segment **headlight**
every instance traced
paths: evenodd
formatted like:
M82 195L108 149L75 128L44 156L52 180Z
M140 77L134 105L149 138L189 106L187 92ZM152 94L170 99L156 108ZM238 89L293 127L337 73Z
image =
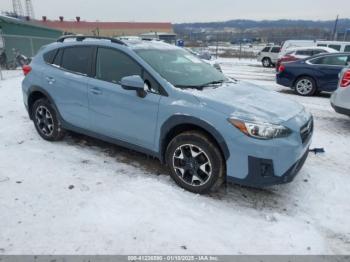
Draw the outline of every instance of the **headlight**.
M288 128L280 125L276 125L267 123L257 123L246 121L239 120L235 119L228 119L229 122L243 133L247 135L248 136L259 139L271 139L285 137L289 136L291 134L291 130Z

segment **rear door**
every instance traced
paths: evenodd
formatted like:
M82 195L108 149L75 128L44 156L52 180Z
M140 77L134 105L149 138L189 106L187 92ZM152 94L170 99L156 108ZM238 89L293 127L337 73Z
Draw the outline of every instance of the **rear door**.
M272 47L271 51L270 56L272 63L276 64L275 63L277 62L278 58L281 48L277 46L273 47Z
M59 49L55 56L51 65L45 70L43 79L48 91L53 98L63 119L70 124L76 127L87 129L89 128L88 99L87 92L87 84L88 76L91 72L92 60L92 47L84 46L73 46Z
M318 58L310 60L311 63L316 70L319 87L321 90L328 91L332 91L336 90L338 82L340 72L347 64L349 60L349 55L339 54L341 55L331 55Z

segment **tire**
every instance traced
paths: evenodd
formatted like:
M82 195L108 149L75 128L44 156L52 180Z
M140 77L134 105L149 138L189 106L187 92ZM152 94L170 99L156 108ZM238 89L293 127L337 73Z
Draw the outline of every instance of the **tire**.
M313 78L305 76L301 77L295 82L295 84L294 89L296 93L297 94L301 96L312 96L316 94L317 88L315 80Z
M65 133L64 129L62 129L61 124L57 116L57 112L54 108L46 98L42 98L37 100L33 105L31 111L33 121L36 129L39 134L44 140L51 141L59 141L64 137Z
M270 58L265 57L264 59L263 57L262 63L263 67L268 68L269 66L270 68L272 63Z
M170 170L170 174L173 180L181 187L193 193L204 194L217 191L224 181L225 180L226 170L225 163L222 155L216 144L204 133L196 131L190 131L179 134L169 144L166 151L166 162Z

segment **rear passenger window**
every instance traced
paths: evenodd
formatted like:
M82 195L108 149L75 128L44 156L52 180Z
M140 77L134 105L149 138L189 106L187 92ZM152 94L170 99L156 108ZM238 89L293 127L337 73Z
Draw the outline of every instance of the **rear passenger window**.
M311 50L300 50L296 52L296 55L308 56L312 56L313 55L313 51Z
M128 76L137 75L141 76L141 72L142 70L140 66L133 60L128 56L119 51L111 49L103 48L99 48L97 53L96 70L96 78L102 80L118 84L123 77Z
M44 61L47 63L52 64L54 58L57 52L57 49L53 50L52 50L48 52L43 55Z
M328 47L336 50L339 51L341 50L341 46L339 45L329 45Z
M279 53L281 48L279 47L273 47L271 50L272 53Z
M328 53L324 50L314 50L312 55L323 54L324 53Z
M313 61L309 61L313 64L328 65L340 66L344 66L347 65L348 61L348 56L341 55L339 56L328 56L312 60Z
M61 67L69 71L86 75L90 74L89 73L91 68L92 54L92 48L90 47L70 47L64 49L63 54L62 60Z
M348 46L345 46L344 52L350 52L350 45L346 45Z
M266 47L261 51L264 52L269 52L270 48L271 47Z

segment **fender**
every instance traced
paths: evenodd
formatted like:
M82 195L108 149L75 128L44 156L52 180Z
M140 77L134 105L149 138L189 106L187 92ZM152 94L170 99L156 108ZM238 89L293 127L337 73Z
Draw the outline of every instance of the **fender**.
M28 92L28 99L27 103L28 107L28 113L31 120L32 118L29 106L29 99L32 93L36 92L40 92L41 93L48 99L50 103L54 108L58 114L59 119L62 120L64 120L63 119L53 99L49 93L46 90L39 86L32 86L28 89L27 94Z
M167 119L163 124L160 131L160 136L159 140L161 161L163 162L164 160L165 145L164 144L167 136L170 131L177 126L185 124L194 125L199 127L203 129L211 135L215 139L224 155L226 161L229 158L230 154L227 144L222 136L212 125L205 121L201 119L192 116L186 115L182 115L174 115Z

